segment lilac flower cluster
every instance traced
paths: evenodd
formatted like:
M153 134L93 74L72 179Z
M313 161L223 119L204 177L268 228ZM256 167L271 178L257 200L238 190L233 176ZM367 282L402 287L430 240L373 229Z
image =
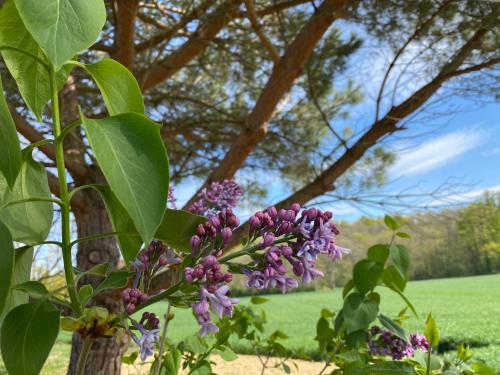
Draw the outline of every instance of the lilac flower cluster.
M213 215L203 224L199 224L196 230L196 234L191 238L190 243L193 257L197 254L202 254L208 250L213 252L220 256L224 247L228 244L232 236L234 230L240 223L240 221L236 215L229 209L225 209Z
M368 342L369 352L372 355L390 356L394 360L400 360L406 357L413 357L415 351L420 350L427 352L429 349L429 344L425 336L415 333L411 333L409 343L393 334L389 330L384 330L377 326L373 326L370 330L369 335L370 337Z
M199 199L194 203L193 203L189 209L190 212L201 215L210 217L218 212L236 207L238 200L243 195L243 189L232 179L226 179L221 182L212 182L209 188L202 189L198 195Z
M154 313L144 312L140 321L140 322L132 320L131 334L132 338L136 344L140 347L141 359L143 361L145 361L147 357L153 355L153 351L155 348L156 343L158 339L159 329L159 325L160 321ZM139 337L132 331L138 330L141 336Z
M147 248L140 251L137 257L131 265L135 269L136 273L132 288L124 289L122 293L122 300L127 314L132 314L135 310L137 306L148 299L147 290L148 292L151 280L158 271L166 266L171 266L180 263L180 259L177 255L174 250L166 246L161 241L153 240ZM143 289L146 293L142 291Z
M231 317L233 312L233 305L239 301L229 297L229 288L227 284L232 281L233 275L222 271L218 258L222 255L222 250L232 238L232 230L240 224L239 220L230 209L225 209L220 212L211 216L205 223L198 226L195 235L191 238L192 258L200 257L198 264L193 267L185 267L184 272L184 278L187 283L198 282L200 287L199 301L192 305L193 311L200 326L199 334L203 336L211 332L217 332L218 328L211 320L209 309L220 318L227 316Z
M148 291L151 280L159 270L168 265L170 266L181 263L180 259L173 249L168 247L160 241L156 240L153 240L146 249L141 250L136 259L132 264L133 267L136 271L136 276L134 282L134 287L139 287L142 282L143 290Z
M147 294L143 293L140 289L136 288L125 288L121 294L123 303L125 307L125 310L129 315L133 313L138 305L144 302L149 298Z
M274 207L270 207L263 211L259 211L249 219L249 237L252 241L262 236L261 248L266 250L263 256L257 259L242 271L248 276L247 286L259 289L279 287L284 294L291 288L298 287L298 282L294 278L286 277L287 271L286 262L290 265L295 276L302 277L303 282L307 284L317 277L322 277L323 273L316 268L316 262L320 254L328 254L333 261L341 259L344 252L349 254L350 250L337 246L335 240L336 236L339 232L335 225L331 222L332 214L329 210L324 212L315 208L306 209L299 215L301 207L298 203L294 203L287 209L278 210ZM284 245L277 245L284 242Z

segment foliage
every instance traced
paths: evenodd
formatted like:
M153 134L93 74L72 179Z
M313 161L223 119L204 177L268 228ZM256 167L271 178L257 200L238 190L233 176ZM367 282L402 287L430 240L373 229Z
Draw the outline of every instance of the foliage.
M321 253L338 262L350 250L336 245L338 230L331 220L333 213L313 208L303 209L297 202L284 209L273 207L257 212L250 218L250 227L239 251L223 256L240 221L232 212L233 200L215 199L217 210L204 210L205 218L192 213L167 208L170 178L169 161L159 125L144 114L144 100L135 77L117 62L107 59L88 62L85 56L79 60L78 54L94 45L106 23L106 9L103 0L46 0L9 0L0 11L0 46L6 65L17 84L19 93L38 120L50 122L53 128L22 151L16 136L15 122L4 99L0 104L1 135L7 140L1 155L0 237L3 281L0 285L0 313L3 317L0 345L6 368L11 375L39 373L53 346L60 329L71 332L83 341L75 374L83 375L89 352L96 340L128 334L139 347L139 358L144 361L158 350L151 373L178 373L181 367L191 374L211 374L210 353L217 353L227 360L235 359L228 343L231 332L250 342L257 353L266 352L263 372L271 355L285 356L280 365L286 373L291 370L286 361L290 354L280 342L288 337L281 330L263 337L262 319L249 309L232 307L239 302L230 296L229 285L235 272L248 276L248 286L263 289L279 287L284 293L298 286L297 276L306 284L324 275L315 267ZM405 340L403 331L396 321L379 313L380 296L374 289L384 286L399 294L413 312L413 307L403 293L409 277L409 256L407 248L392 242L369 249L368 258L356 263L352 279L345 288L344 304L331 330L328 320L334 317L332 312L323 309L318 332L319 346L329 354L333 351L332 340L340 339L341 353L353 352L366 344L368 329L376 318L400 340ZM102 95L103 102L96 105L103 113L81 113L74 122L62 124L61 117L66 108L60 108L61 85L74 68L86 71ZM114 230L73 239L70 227L72 200L85 189L93 189L101 194ZM67 298L28 278L26 273L31 248L43 244L57 245L62 253ZM88 270L77 270L72 263L72 249L79 244L116 235L126 266L115 271L106 264L99 264ZM67 146L75 129L85 134L84 148L92 150L83 157L91 159L103 174L106 183L71 186L66 174ZM325 75L341 68L346 58L359 44L355 37L346 41L332 32L320 47L321 52L341 48L336 60L319 55L309 62L309 75ZM192 308L202 336L213 333L207 340L194 335L175 345L168 344L167 333L171 306ZM363 360L367 353L356 353L362 355L353 360L342 358L338 366L381 370L408 369L409 363ZM52 183L57 185L58 197L52 198L47 167L33 159L33 150L49 145L54 152L56 175L51 175ZM160 320L154 313L146 312L137 320L132 315L163 299L169 303L161 336ZM111 292L121 295L122 304L116 313L92 304L93 300ZM183 271L167 289L157 292L151 288L159 271ZM53 221L54 204L60 209L60 240L46 240ZM319 146L324 135L313 123L310 129L308 152ZM393 218L386 217L385 222L395 236L407 237ZM379 150L368 163L390 164L391 156ZM429 317L430 347L437 345L439 339L434 321ZM341 101L350 104L357 100L356 90L349 84ZM303 15L300 11L290 22L289 32L297 30ZM429 349L427 365L414 364L431 373L431 353ZM94 286L86 280L90 274L102 279ZM326 84L315 89L329 94L332 87ZM307 160L298 158L299 164L313 170ZM460 352L460 360L465 363L470 355ZM50 100L50 110L46 116L44 110ZM14 242L26 245L14 249ZM379 183L384 177L379 174L375 178ZM135 355L125 360L133 364Z

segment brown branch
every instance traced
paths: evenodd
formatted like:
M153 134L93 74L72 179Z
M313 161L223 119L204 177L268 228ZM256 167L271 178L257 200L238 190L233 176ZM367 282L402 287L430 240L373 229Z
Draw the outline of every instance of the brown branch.
M500 57L498 58L494 58L485 62L459 70L454 71L449 73L446 75L446 79L447 79L458 76L468 74L474 72L479 71L486 68L490 68L498 64L500 64Z
M289 0L291 1L286 1L276 4L273 5L257 11L257 15L260 17L271 15L282 11L293 7L307 3L311 3L313 1L309 0Z
M246 120L245 126L232 143L231 147L217 168L209 175L202 188L213 181L217 181L232 177L243 164L248 156L257 145L266 136L268 128L268 122L281 99L291 88L295 80L301 73L305 63L312 53L317 44L333 22L342 14L346 0L325 0L302 28L285 52L279 64L275 66L271 75L266 85L262 91L253 109ZM186 205L192 204L194 197Z
M202 23L188 41L171 54L166 57L141 74L140 75L140 80L143 92L161 83L176 73L187 64L202 53L219 32L233 17L233 15L243 0L228 0L207 17L206 21Z
M450 3L450 0L446 1L424 22L420 26L416 28L412 35L408 38L406 40L396 53L384 75L378 94L376 102L375 117L375 121L377 121L379 116L380 106L386 84L390 74L395 65L397 61L411 42L419 37L422 33Z
M134 42L135 34L135 27L134 23L138 10L138 0L116 0L114 3L116 16L115 35L115 45L113 57L126 67L130 69L133 67L135 59L135 46Z
M155 47L161 43L170 40L176 33L187 25L187 24L206 12L211 5L216 1L214 0L208 0L203 2L199 7L188 13L183 16L177 23L166 29L162 32L155 35L148 40L140 43L135 46L136 51L139 52ZM151 22L151 19L147 16L139 12L139 17L145 22Z
M279 208L288 206L295 202L304 204L315 198L335 189L334 184L344 173L363 157L367 151L385 137L402 129L397 126L400 121L414 113L426 103L442 86L447 80L451 78L460 66L471 53L475 49L480 46L482 39L489 29L481 27L462 47L449 62L442 67L438 75L430 82L421 88L400 104L391 108L381 119L373 123L367 131L330 166L314 180L275 205ZM232 241L232 246L237 245L247 230L247 222L235 232Z
M35 143L41 141L45 139L45 137L22 116L18 114L14 109L10 109L11 114L16 126L17 131L31 143ZM45 145L39 147L39 150L43 152L48 158L54 161L56 160L55 150L53 145Z
M245 4L247 11L247 15L252 27L259 38L261 42L268 52L275 65L278 65L280 61L280 56L278 51L267 37L263 31L261 26L258 20L258 17L254 9L253 0L245 0Z

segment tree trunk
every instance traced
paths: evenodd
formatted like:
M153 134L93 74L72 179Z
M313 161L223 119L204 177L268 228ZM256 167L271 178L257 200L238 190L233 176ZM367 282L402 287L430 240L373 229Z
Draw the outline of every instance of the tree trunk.
M129 336L125 335L117 342L116 338L106 338L95 340L85 368L85 374L92 375L100 374L111 375L119 375L121 368L121 358L128 346ZM84 208L75 212L75 216L79 238L99 233L111 231L112 229L108 219L105 207L99 195L90 188L78 193L84 201ZM115 239L111 237L108 238L85 242L79 245L76 258L78 269L88 269L97 264L106 262L111 264L115 269L119 259L119 254ZM80 334L74 334L72 340L71 360L68 370L68 375L75 374L78 357L82 346ZM121 306L120 300L113 294L107 294L95 300L91 304L105 306L111 311L118 311ZM94 289L103 278L95 277L83 278L82 283L91 283ZM102 179L99 172L95 172L98 178L91 179L95 182Z

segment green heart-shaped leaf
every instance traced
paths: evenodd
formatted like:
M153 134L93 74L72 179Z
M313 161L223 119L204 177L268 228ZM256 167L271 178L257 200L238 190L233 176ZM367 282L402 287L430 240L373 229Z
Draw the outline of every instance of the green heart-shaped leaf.
M123 206L118 200L109 187L104 185L94 185L93 187L100 193L106 207L109 218L115 231L121 233L116 236L118 241L122 256L127 264L135 258L140 249L143 242L131 218Z
M106 19L105 3L101 0L15 0L15 4L26 27L53 65L55 71L59 70L64 63L72 58L77 54L91 46L97 39L102 29Z
M93 152L110 186L113 193L128 213L145 243L149 243L153 238L163 218L166 205L169 180L169 171L167 154L162 140L160 136L160 126L144 116L134 113L127 113L103 119L89 119L82 116L83 125Z
M190 240L194 234L197 226L207 221L207 218L187 212L188 211L169 209L167 207L162 221L155 235L156 238L162 241L178 251L187 252L191 251Z
M59 330L59 311L52 306L53 305L44 298L34 303L24 304L17 307L10 311L3 322L1 338L1 350L3 359L9 375L38 375L48 357L50 351L56 340Z
M52 224L53 214L53 205L51 202L35 201L30 202L14 203L0 209L0 215L4 224L8 227L13 239L16 241L31 245L43 242L48 235ZM48 183L47 174L43 166L39 163L33 160L30 152L26 152L19 176L17 178L12 190L7 190L4 195L2 200L3 204L31 198L51 198L51 194Z
M12 278L11 285L20 284L29 280L31 272L31 268L33 257L33 247L29 246L24 246L24 247L16 249L15 254L15 259L14 268L12 274ZM2 313L0 313L0 327L7 313L17 306L28 302L29 296L25 293L11 288L8 294ZM3 281L0 287L0 289L3 285Z
M384 266L379 263L368 259L364 259L356 263L353 270L353 277L356 288L363 294L374 288L377 284L384 270Z
M377 303L370 299L366 299L365 296L359 293L352 293L344 300L343 312L346 328L348 334L360 330L367 329L370 323L376 319L378 312L378 307Z
M7 302L12 280L12 276L14 267L15 256L12 237L7 227L0 220L0 316Z
M125 67L116 61L111 59L105 59L93 64L85 65L86 69L98 85L109 113L111 115L115 115L130 112L144 113L144 101L137 81L130 71Z
M0 139L2 139L2 149L0 152L0 171L5 178L10 188L12 188L21 168L22 162L21 150L15 124L10 113L7 103L4 96L2 82L0 76Z
M40 120L43 109L51 97L49 74L46 68L35 59L33 57L17 51L6 49L2 49L2 55L8 69L17 83L20 92L27 105ZM48 64L48 61L37 43L29 33L20 17L13 0L7 0L0 12L0 45L19 49L38 58L43 62ZM56 78L57 86L60 87L64 84L69 73L69 68L59 70L56 74Z

